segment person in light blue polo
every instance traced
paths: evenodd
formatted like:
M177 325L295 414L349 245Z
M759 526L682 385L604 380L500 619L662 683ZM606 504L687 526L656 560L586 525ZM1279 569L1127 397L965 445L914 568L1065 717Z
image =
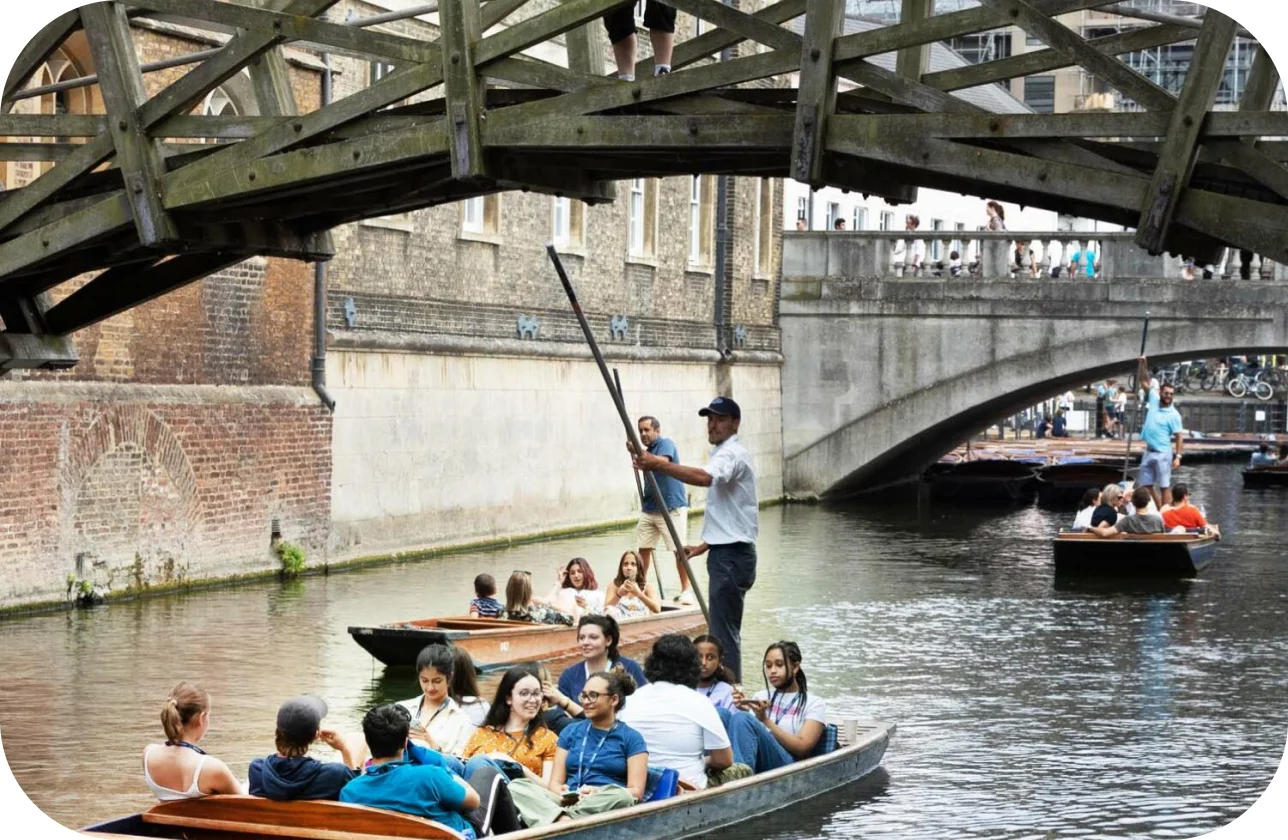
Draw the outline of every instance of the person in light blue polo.
M1159 509L1171 503L1171 471L1180 466L1183 446L1183 420L1173 404L1174 388L1170 383L1159 384L1158 380L1149 378L1147 359L1142 356L1139 361L1138 381L1150 383L1147 414L1141 431L1141 438L1147 450L1142 454L1136 485L1148 489Z

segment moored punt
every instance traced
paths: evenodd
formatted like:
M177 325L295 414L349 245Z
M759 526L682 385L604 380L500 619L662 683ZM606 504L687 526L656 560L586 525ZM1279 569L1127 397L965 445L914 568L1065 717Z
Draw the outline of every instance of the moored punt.
M1217 541L1215 537L1190 534L1119 535L1106 537L1085 533L1062 533L1052 540L1056 574L1061 576L1110 577L1183 577L1194 576L1214 559Z
M895 729L893 723L859 722L854 743L847 743L843 726L837 751L717 787L568 822L505 834L514 840L620 840L659 840L720 830L802 802L852 783L878 767ZM275 802L247 796L215 796L160 804L142 813L82 829L90 837L116 836L170 838L220 837L224 840L246 840L267 836L305 840L372 840L395 837L457 840L458 834L436 823L411 816L335 802Z
M1288 466L1271 466L1243 470L1243 483L1245 487L1288 486Z
M575 627L468 617L445 617L424 619L371 626L351 626L347 630L356 642L383 664L397 666L412 666L420 650L428 644L447 641L466 650L480 669L504 668L517 663L560 658L575 653L577 646ZM619 621L622 647L647 641L669 633L693 634L705 625L703 617L698 607L680 607L664 604L660 613Z
M1046 508L1073 509L1079 502L1083 493L1090 487L1101 488L1109 484L1119 482L1122 477L1122 465L1105 463L1092 458L1067 461L1042 467L1036 473L1038 503Z
M929 485L932 499L967 504L1011 504L1030 500L1036 488L1035 464L1016 460L998 459L978 460L936 464L926 472L924 479Z

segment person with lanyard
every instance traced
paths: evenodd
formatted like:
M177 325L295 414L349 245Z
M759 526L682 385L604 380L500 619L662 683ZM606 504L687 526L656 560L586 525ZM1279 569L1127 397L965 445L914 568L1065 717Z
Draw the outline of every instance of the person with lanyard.
M171 692L162 707L160 718L167 739L163 745L149 744L144 750L142 760L145 783L160 802L188 799L217 794L244 794L245 790L224 762L207 754L197 745L210 728L210 698L206 691L188 682L180 682Z
M648 750L643 736L616 717L634 690L634 681L622 671L600 672L590 675L578 697L586 717L569 725L559 736L551 779L547 787L526 777L510 782L509 793L524 823L533 828L628 807L643 799L648 773Z
M621 670L630 675L635 685L642 685L648 683L637 661L619 655L620 631L617 621L611 616L582 616L578 625L578 645L583 661L568 666L559 677L555 699L559 707L573 717L582 717L583 710L576 700L591 675L597 672Z
M1148 489L1156 507L1160 509L1171 502L1171 471L1180 467L1183 449L1184 431L1182 418L1173 404L1175 389L1170 383L1159 383L1158 379L1151 380L1146 357L1140 356L1137 382L1149 382L1148 410L1141 431L1141 438L1147 449L1142 455L1136 485Z
M423 694L399 703L411 713L410 738L444 755L458 757L462 754L475 726L449 693L455 669L455 660L452 650L445 645L433 644L424 648L417 656L416 669ZM449 762L449 768L461 773L456 764Z
M708 442L715 447L705 467L686 466L646 453L636 454L635 466L642 470L655 471L678 479L686 484L708 488L701 544L685 548L689 558L708 554L710 633L720 639L727 654L726 663L737 680L741 675L741 627L746 595L755 583L757 560L755 541L758 535L758 502L754 467L749 453L738 437L741 419L740 406L730 398L718 397L697 413L707 421Z
M812 756L822 740L826 721L826 703L820 698L809 694L799 646L793 641L778 641L767 647L763 660L763 671L766 687L749 699L736 690L735 703L741 711L732 714L718 710L726 725L733 747L735 762L748 765L757 773L769 771Z
M733 693L733 678L723 663L723 647L717 637L704 633L693 640L699 657L700 671L697 690L704 696L718 709L734 710Z

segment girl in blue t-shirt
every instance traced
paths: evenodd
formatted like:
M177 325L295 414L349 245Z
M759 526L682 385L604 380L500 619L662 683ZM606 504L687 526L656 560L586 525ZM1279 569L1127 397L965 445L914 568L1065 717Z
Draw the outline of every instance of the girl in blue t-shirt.
M628 673L616 671L593 673L578 696L586 718L571 723L559 736L552 776L548 787L527 778L513 780L508 787L511 797L525 824L534 827L629 807L642 799L648 775L648 751L643 736L616 717L636 687Z
M583 711L577 700L591 674L603 671L623 670L632 678L634 685L639 686L648 683L637 661L619 655L620 631L617 621L610 616L598 615L588 615L581 618L578 624L577 641L582 660L567 667L560 676L557 687L560 696L556 700L562 709L574 717L582 717Z

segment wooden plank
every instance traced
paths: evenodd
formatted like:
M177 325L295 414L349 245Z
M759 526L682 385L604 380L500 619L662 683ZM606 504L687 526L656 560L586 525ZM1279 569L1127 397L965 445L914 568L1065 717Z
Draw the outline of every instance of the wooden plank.
M58 164L20 191L7 193L4 201L0 205L0 231L4 231L11 225L52 198L57 192L92 170L114 154L115 144L113 135L105 133L81 145Z
M592 77L603 77L605 60L599 33L599 24L589 23L565 33L565 43L569 70Z
M838 114L831 121L844 126L845 130L864 136L872 125L882 137L902 132L913 139L920 136L966 139L1066 139L1134 137L1163 137L1172 121L1169 114L1158 112L1089 112L1060 114L942 114L938 113L865 115ZM1203 138L1236 137L1251 134L1270 136L1288 136L1288 112L1241 113L1237 112L1212 112L1205 121L1202 130Z
M11 115L0 116L0 136L21 137L91 137L100 135L107 130L107 117L103 115Z
M440 40L446 110L448 117L448 138L453 176L459 179L483 177L486 169L481 144L482 85L475 69L474 52L478 45L480 35L478 0L460 0L456 3L440 4Z
M984 5L1005 14L1028 33L1064 55L1149 110L1170 110L1175 104L1175 98L1163 88L1137 73L1125 63L1096 49L1062 23L1040 11L1027 0L981 0Z
M108 125L116 151L116 158L130 202L140 243L146 246L158 246L175 242L178 238L173 222L161 201L158 182L165 169L158 141L148 137L139 120L138 108L147 99L138 60L124 7L120 2L91 4L80 11L99 81L99 86L109 117Z
M953 91L1061 69L1078 63L1066 53L1047 48L992 61L926 74L922 79L923 83L944 91ZM1129 30L1125 32L1088 40L1086 44L1109 56L1113 56L1194 39L1195 32L1189 27L1171 25L1160 25Z
M895 102L911 106L923 111L956 114L974 114L985 113L982 109L964 100L912 80L867 61L847 63L843 70L838 68L837 74L890 96Z
M490 120L484 129L484 145L511 149L540 148L564 149L627 148L634 150L667 148L718 149L781 149L784 153L793 145L794 117L790 113L771 116L747 116L732 120L722 116L706 117L674 116L578 116L556 117L505 125Z
M723 29L716 29L675 45L672 58L672 69L675 71L702 60L726 48L739 43L746 39L736 33ZM805 12L807 0L781 0L752 14L754 19L776 25L798 17ZM637 62L637 77L647 77L653 74L653 58Z
M482 7L480 14L480 27L483 32L487 31L523 6L528 0L488 0Z
M0 282L8 276L42 263L63 252L101 236L127 229L132 221L131 205L124 192L118 192L95 203L0 245Z
M1181 194L1185 189L1193 169L1202 122L1213 104L1224 73L1227 55L1234 38L1237 23L1214 9L1209 9L1195 46L1192 61L1169 127L1141 212L1136 238L1137 244L1152 254L1161 253Z
M919 82L929 67L930 44L906 47L897 52L895 73ZM902 0L900 24L914 25L934 16L934 0Z
M795 125L795 141L793 145L790 170L794 179L817 188L823 186L821 177L826 126L836 107L837 83L832 70L832 46L839 35L844 17L844 4L828 0L808 0L804 33L801 41L801 63Z
M753 41L774 48L794 49L799 47L800 39L795 33L760 17L746 13L717 0L668 0L667 5L713 24L724 31L738 35L742 39Z
M1259 46L1257 54L1245 82L1245 88L1239 104L1240 111L1267 111L1271 108L1280 80L1280 74L1265 46Z
M3 111L8 111L13 105L12 95L25 86L30 79L56 50L66 41L67 37L81 27L81 18L78 10L74 9L60 15L43 27L21 50L10 71L3 89Z
M525 49L550 40L571 30L600 18L607 12L631 2L631 0L567 0L567 1L481 40L475 50L474 60L477 67L482 67L491 61L510 56Z

